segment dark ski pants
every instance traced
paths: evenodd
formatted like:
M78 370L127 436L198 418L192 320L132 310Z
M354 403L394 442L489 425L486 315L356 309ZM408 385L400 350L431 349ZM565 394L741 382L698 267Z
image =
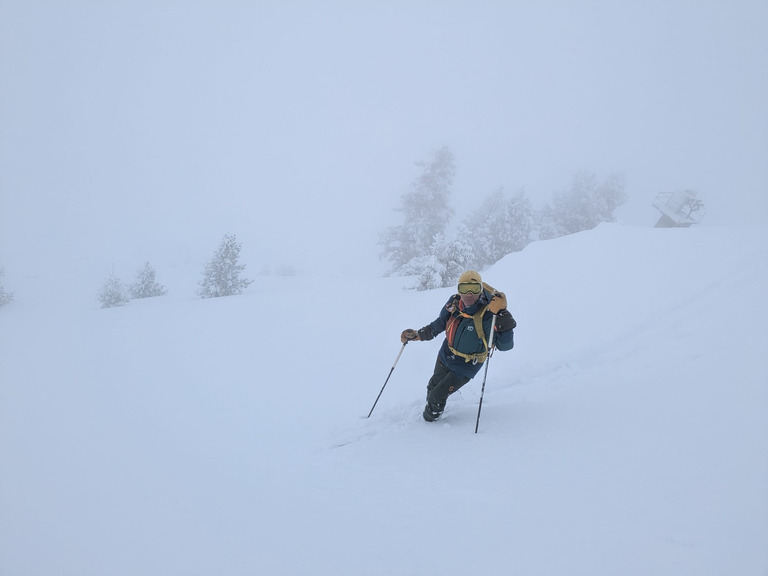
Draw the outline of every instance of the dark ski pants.
M434 372L428 383L427 390L427 402L430 408L433 412L440 413L444 410L448 396L455 392L468 382L471 379L458 374L448 369L438 358L435 367Z

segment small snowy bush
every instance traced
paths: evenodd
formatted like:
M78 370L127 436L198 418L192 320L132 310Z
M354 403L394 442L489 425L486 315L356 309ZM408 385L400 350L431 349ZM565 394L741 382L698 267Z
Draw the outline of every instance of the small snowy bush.
M102 308L107 308L121 306L125 304L129 301L127 290L123 282L113 274L111 274L98 295L98 299Z

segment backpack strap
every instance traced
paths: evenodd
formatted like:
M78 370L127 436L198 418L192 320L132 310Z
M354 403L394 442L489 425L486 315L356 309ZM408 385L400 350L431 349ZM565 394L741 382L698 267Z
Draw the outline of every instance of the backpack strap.
M488 351L488 343L484 332L483 323L483 318L490 305L490 299L488 304L476 313L473 317L475 328L484 345L486 356ZM490 294L492 299L497 290L488 284L484 282L482 284L485 290Z

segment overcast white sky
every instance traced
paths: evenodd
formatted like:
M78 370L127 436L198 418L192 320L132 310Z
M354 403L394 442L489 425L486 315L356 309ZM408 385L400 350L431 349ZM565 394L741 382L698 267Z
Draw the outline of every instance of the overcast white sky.
M157 252L210 255L224 233L236 233L247 242L252 258L302 264L331 253L342 266L364 256L376 257L378 232L398 219L394 209L418 172L414 164L444 144L453 148L458 169L453 198L459 210L502 185L510 192L524 188L537 204L568 186L574 171L624 172L632 202L627 218L643 221L656 192L684 188L696 190L709 206L708 223L768 221L768 4L764 0L678 1L337 1L332 2L199 0L62 1L0 0L0 265L19 266L21 261L65 260L84 251L107 265L125 260L130 271Z

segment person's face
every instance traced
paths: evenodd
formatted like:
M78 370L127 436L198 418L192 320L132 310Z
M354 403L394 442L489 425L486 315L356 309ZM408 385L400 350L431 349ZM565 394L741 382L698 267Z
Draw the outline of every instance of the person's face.
M476 303L479 298L479 294L468 293L460 295L464 307L469 307Z
M459 294L464 307L469 307L476 303L479 298L482 291L482 285L475 283L463 283L458 286Z

